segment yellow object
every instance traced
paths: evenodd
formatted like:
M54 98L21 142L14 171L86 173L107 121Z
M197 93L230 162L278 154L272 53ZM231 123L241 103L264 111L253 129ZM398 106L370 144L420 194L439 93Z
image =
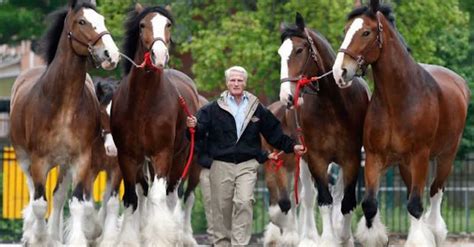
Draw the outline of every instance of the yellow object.
M16 159L14 151L12 147L4 147L3 154L3 189L2 218L11 219L22 219L22 211L29 201L29 194L28 187L26 183L26 178ZM53 201L52 198L58 175L58 168L56 167L49 172L46 184L46 196L48 204L48 211L47 216L49 216L52 206ZM100 172L98 177L94 180L93 195L94 201L99 202L102 200L102 196L105 191L107 175L105 172ZM120 198L122 198L124 190L123 180L120 187Z

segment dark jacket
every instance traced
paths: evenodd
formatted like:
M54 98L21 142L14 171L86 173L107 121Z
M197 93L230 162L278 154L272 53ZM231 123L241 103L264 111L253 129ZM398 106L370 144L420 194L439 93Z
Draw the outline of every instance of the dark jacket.
M268 110L260 104L257 98L248 92L245 92L249 98L249 103L246 110L243 131L242 135L238 139L234 118L225 100L228 93L226 90L220 98L206 105L200 109L197 115L196 137L198 142L207 138L206 144L209 154L213 159L237 164L252 159L256 159L261 163L265 162L267 158L267 153L261 151L260 133L265 138L270 145L287 153L293 152L295 141L283 133L279 120Z

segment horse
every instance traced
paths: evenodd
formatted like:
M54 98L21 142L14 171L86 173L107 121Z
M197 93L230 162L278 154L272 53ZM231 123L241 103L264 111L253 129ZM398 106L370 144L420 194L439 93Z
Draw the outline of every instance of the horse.
M17 159L26 177L30 196L30 202L23 212L24 217L22 241L26 244L53 245L60 241L60 220L62 211L53 211L48 223L48 230L45 219L47 208L45 189L45 182L49 170L58 164L67 176L58 179L59 189L55 193L62 192L65 197L67 180L72 180L74 187L73 198L70 202L71 221L67 244L82 245L96 238L99 231L90 218L94 211L90 195L91 188L87 186L86 175L91 166L91 154L93 141L100 136L99 115L99 105L95 97L93 85L90 80L86 80L86 74L88 59L105 69L114 69L119 61L118 49L108 32L102 16L97 13L94 4L70 0L69 7L53 13L51 24L43 39L43 57L48 67L33 68L20 74L14 83L12 90L10 119L11 123L11 141L16 153Z
M170 43L173 19L169 11L161 7L143 7L138 4L129 14L125 26L124 54L134 60L124 62L125 75L113 98L111 121L112 134L117 147L119 164L124 180L125 192L123 197L124 213L119 245L136 244L140 239L143 244L153 243L162 246L169 246L179 244L195 244L194 238L187 232L183 233L180 211L176 187L180 182L190 145L186 135L187 128L185 122L187 114L179 102L186 103L190 114L196 114L198 103L198 95L193 81L183 73L172 69L165 69L169 56L168 47ZM136 64L145 64L137 67ZM150 189L147 182L151 183Z
M89 170L89 183L93 183L100 171L105 171L107 175L106 184L106 189L103 195L102 204L99 213L99 219L103 227L103 232L100 241L101 246L109 246L113 244L117 238L119 233L118 225L119 207L119 190L122 177L117 157L117 151L110 129L110 113L113 95L118 85L118 81L98 81L94 83L95 85L95 92L100 104L100 114L101 138L95 140L92 156L92 169Z
M296 99L295 107L301 122L302 133L308 150L303 160L302 173L307 169L315 180L318 196L317 201L322 216L323 226L322 234L320 240L314 223L313 200L315 195L303 197L302 206L305 219L301 231L302 244L314 245L318 241L321 246L330 246L336 244L352 246L351 221L352 213L356 205L356 185L361 159L362 136L363 124L369 100L369 90L364 80L358 77L354 78L352 87L347 90L341 90L336 86L333 78L328 75L335 60L335 54L330 45L321 34L306 28L303 17L297 12L295 26L286 27L282 30L281 39L282 43L278 51L281 58L281 75L280 100L286 105L291 105L292 99ZM329 190L327 173L328 165L333 162L339 164L341 168L343 184L343 198L333 198ZM295 90L300 87L295 82L300 83L305 80L310 83L305 88L309 92L300 97Z
M365 246L384 246L388 241L384 226L380 219L377 197L379 183L384 171L393 163L399 164L400 173L409 193L407 207L411 223L406 246L440 246L446 237L447 229L440 211L444 185L452 168L465 124L470 93L465 80L454 72L441 66L416 63L405 48L398 37L398 32L381 11L385 6L373 0L368 5L354 10L349 14L345 29L346 33L333 67L335 81L339 87L349 89L354 84L350 82L359 69L371 65L375 87L365 120L363 141L366 153L365 172L365 194L361 205L365 216L359 221L356 237ZM427 178L430 158L436 161L436 173L430 188L430 209L423 215L422 198Z

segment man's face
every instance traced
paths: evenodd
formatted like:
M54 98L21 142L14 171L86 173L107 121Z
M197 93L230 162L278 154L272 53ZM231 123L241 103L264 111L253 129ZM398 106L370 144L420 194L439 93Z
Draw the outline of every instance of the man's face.
M242 95L246 85L246 81L243 73L234 71L231 71L230 74L229 78L227 82L227 87L231 95L236 96L240 96Z

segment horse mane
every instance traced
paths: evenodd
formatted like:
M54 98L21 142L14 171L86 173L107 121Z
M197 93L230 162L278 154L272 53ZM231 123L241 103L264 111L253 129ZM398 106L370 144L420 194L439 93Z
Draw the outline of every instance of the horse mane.
M47 19L50 24L46 32L44 33L39 42L39 54L42 59L47 62L48 66L52 62L55 56L59 42L64 26L65 19L68 13L69 9L68 7L64 7L57 10L48 15ZM82 8L88 8L96 10L95 6L89 3L82 3L75 6L72 11L76 12Z
M144 17L150 13L156 12L164 16L170 20L174 25L174 20L170 12L163 7L159 6L152 7L147 7L139 13L135 10L130 11L128 14L127 19L124 25L125 30L123 48L124 54L133 59L137 49L137 43L140 33L139 23ZM128 74L132 66L131 62L127 60L123 60L124 73Z
M396 27L395 20L395 16L393 15L393 11L391 6L387 5L375 5L377 9L374 10L372 7L366 6L361 6L354 9L347 15L347 20L350 20L358 16L363 15L369 16L370 18L375 19L376 17L376 12L379 11L385 16L391 25L396 31L400 40L406 48L409 53L411 53L411 49L406 42L404 38L401 34Z

